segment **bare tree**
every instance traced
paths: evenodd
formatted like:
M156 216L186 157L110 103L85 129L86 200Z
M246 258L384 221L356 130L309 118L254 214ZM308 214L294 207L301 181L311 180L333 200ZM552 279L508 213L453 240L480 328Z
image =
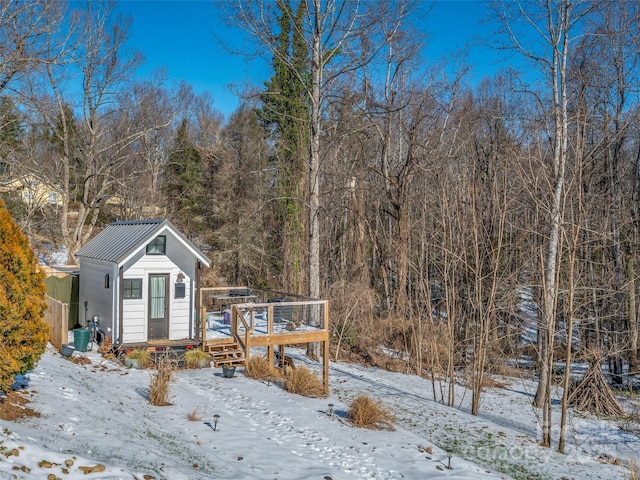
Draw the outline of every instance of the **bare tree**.
M162 79L143 82L132 86L131 108L137 114L131 119L135 124L134 128L142 131L140 137L130 145L129 161L122 167L120 184L114 193L122 199L127 208L123 208L123 215L138 218L147 215L162 216L162 202L159 193L161 185L161 175L171 153L171 143L174 132L173 122L184 105L189 88L181 84L174 92L162 87Z
M24 1L2 0L0 4L0 92L3 92L12 81L21 75L36 70L39 65L46 60L51 62L50 36L58 29L67 6L66 2L61 2L46 0L28 0ZM56 50L55 55L59 54L61 50Z
M566 0L542 4L535 2L502 2L497 11L513 48L522 56L533 63L542 75L551 94L548 100L540 99L548 107L549 117L547 136L550 144L550 153L547 161L550 169L550 189L547 206L549 219L543 264L542 287L543 310L539 340L541 352L540 380L534 401L535 406L543 408L543 432L542 445L551 446L551 385L554 339L557 323L556 315L557 299L557 279L560 254L559 245L561 231L567 162L569 129L568 104L570 97L568 71L572 37L579 33L580 23L591 9L590 4L583 2L574 3ZM529 31L529 38L518 30L518 21Z
M154 89L132 87L133 74L143 58L136 53L129 57L123 54L130 20L115 15L115 2L86 2L83 8L73 13L65 58L61 61L46 63L44 82L34 83L32 89L35 108L52 136L54 157L48 164L58 165L51 178L61 186L63 200L60 219L63 242L68 247L70 258L87 241L108 199L122 191L123 167L129 162L132 145L150 133L171 123L174 115L140 121L144 114L144 105L151 102L150 98L156 94ZM69 211L73 204L73 216Z

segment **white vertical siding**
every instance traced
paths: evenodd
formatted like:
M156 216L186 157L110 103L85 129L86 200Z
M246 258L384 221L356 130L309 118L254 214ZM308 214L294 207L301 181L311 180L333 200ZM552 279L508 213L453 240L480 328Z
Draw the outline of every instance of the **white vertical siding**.
M169 274L169 330L168 335L170 340L189 338L191 286L191 280L187 273L174 264L169 257L161 255L144 255L124 272L124 279L142 278L142 299L123 300L124 313L123 342L128 343L148 341L148 318L149 274ZM185 298L175 298L175 285L179 273L183 273L186 286Z
M138 278L142 280L142 299L124 299L123 303L121 339L123 343L147 342L148 338L148 314L149 274L169 274L169 324L168 339L173 340L189 338L193 335L194 301L195 258L190 248L169 230L164 230L159 233L167 236L166 255L145 255L146 245L140 245L122 266L124 279ZM110 335L118 330L119 301L118 297L123 287L119 285L118 264L80 256L80 322L84 321L84 300L88 301L87 317L100 316L100 325L103 330L111 329ZM175 285L181 272L184 276L185 298L175 298ZM104 276L110 274L110 289L104 289Z

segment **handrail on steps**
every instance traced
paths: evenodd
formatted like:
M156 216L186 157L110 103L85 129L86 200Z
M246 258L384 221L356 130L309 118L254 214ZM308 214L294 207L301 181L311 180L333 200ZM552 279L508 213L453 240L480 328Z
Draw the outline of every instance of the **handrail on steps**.
M242 347L245 352L248 352L250 347L250 336L253 331L253 325L249 325L244 317L244 315L238 306L232 304L232 308L231 331L235 338ZM244 340L238 335L238 317L245 328Z

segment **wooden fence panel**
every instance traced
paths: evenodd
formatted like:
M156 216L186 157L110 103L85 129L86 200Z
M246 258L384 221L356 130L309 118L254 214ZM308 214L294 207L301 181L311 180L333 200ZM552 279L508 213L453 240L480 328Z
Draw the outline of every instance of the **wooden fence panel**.
M62 345L68 343L68 327L69 305L58 301L48 296L46 297L48 307L43 317L49 328L49 340L52 345L60 351L62 350Z

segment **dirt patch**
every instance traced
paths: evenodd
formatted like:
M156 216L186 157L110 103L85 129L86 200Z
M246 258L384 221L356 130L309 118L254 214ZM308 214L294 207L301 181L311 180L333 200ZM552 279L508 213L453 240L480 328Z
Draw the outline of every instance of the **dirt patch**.
M23 392L17 391L12 391L7 393L6 397L0 402L0 419L10 421L17 421L29 417L40 417L41 414L26 406L29 402L29 400Z

